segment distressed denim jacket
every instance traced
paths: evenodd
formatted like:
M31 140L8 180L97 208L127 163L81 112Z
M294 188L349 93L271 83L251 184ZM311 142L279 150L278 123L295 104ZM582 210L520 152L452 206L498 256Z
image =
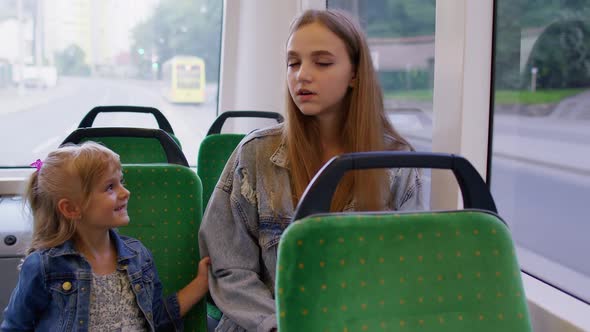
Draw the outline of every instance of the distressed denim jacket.
M274 289L278 243L281 235L291 221L294 211L289 173L286 157L286 147L281 143L282 124L256 131L245 137L229 159L212 195L201 225L199 235L201 255L211 257L212 265L209 289L214 300L224 314L215 331L269 331L277 327L275 312ZM422 210L420 170L412 169L391 170L392 190L392 200L390 204L392 210Z
M4 320L0 327L0 331L87 331L89 318L90 288L93 276L90 264L74 248L72 240L53 248L35 251L24 260L17 285L12 294L8 305L4 313ZM166 329L181 331L183 327L178 300L175 293L166 300L162 299L162 286L157 274L153 259L149 251L136 239L118 235L114 230L109 232L114 241L118 256L117 269L126 271L138 304L151 332Z

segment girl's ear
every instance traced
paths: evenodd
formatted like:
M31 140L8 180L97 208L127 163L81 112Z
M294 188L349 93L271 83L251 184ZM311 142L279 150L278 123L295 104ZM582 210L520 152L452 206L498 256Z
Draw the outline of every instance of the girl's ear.
M353 68L351 78L349 82L349 86L350 88L354 88L356 85L357 79L356 68Z
M72 201L66 198L61 198L58 202L57 206L59 211L62 215L68 219L72 220L73 219L80 219L81 215L81 210L79 206Z

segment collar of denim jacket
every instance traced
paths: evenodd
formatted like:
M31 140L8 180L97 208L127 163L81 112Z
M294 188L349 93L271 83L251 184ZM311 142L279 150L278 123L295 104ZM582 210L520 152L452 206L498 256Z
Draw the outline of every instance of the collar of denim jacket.
M118 263L122 263L121 262L137 256L138 254L137 250L128 245L127 241L123 240L115 230L109 230L111 238L113 239L117 252L117 257ZM134 241L138 241L139 240L131 239Z
M75 249L73 240L71 239L58 246L52 248L48 250L47 255L51 257L55 257L67 255L80 255L80 253Z
M271 156L270 159L271 162L280 167L288 169L287 156L286 145L284 141L282 141L279 145L278 147Z
M115 245L117 252L118 262L120 262L131 258L137 256L137 251L132 248L112 229L110 229L109 234ZM75 249L74 245L74 241L71 239L61 245L51 248L48 252L49 257L55 257L67 255L76 255L80 256L80 253Z

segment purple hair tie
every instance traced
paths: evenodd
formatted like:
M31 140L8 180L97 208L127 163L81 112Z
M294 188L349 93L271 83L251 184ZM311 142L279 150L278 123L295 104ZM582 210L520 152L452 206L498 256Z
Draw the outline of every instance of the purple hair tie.
M43 166L43 162L39 159L36 160L36 161L30 164L31 167L34 167L38 170L36 171L40 171L41 167Z

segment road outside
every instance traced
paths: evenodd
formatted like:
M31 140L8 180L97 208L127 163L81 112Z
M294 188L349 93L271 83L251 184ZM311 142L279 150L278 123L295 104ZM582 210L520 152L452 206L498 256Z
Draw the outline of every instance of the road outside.
M208 128L216 116L217 98L217 85L207 85L207 101L200 105L183 105L170 103L163 98L161 83L156 81L129 81L105 79L60 78L59 86L54 89L27 89L24 96L18 96L17 91L0 91L0 146L3 152L2 166L27 166L31 159L42 158L51 150L57 147L69 133L76 129L83 116L92 108L99 105L129 105L157 107L171 123L176 135L182 143L184 152L190 164L195 164L198 150L198 145L206 134ZM93 126L157 127L157 123L151 115L141 114L99 114Z

